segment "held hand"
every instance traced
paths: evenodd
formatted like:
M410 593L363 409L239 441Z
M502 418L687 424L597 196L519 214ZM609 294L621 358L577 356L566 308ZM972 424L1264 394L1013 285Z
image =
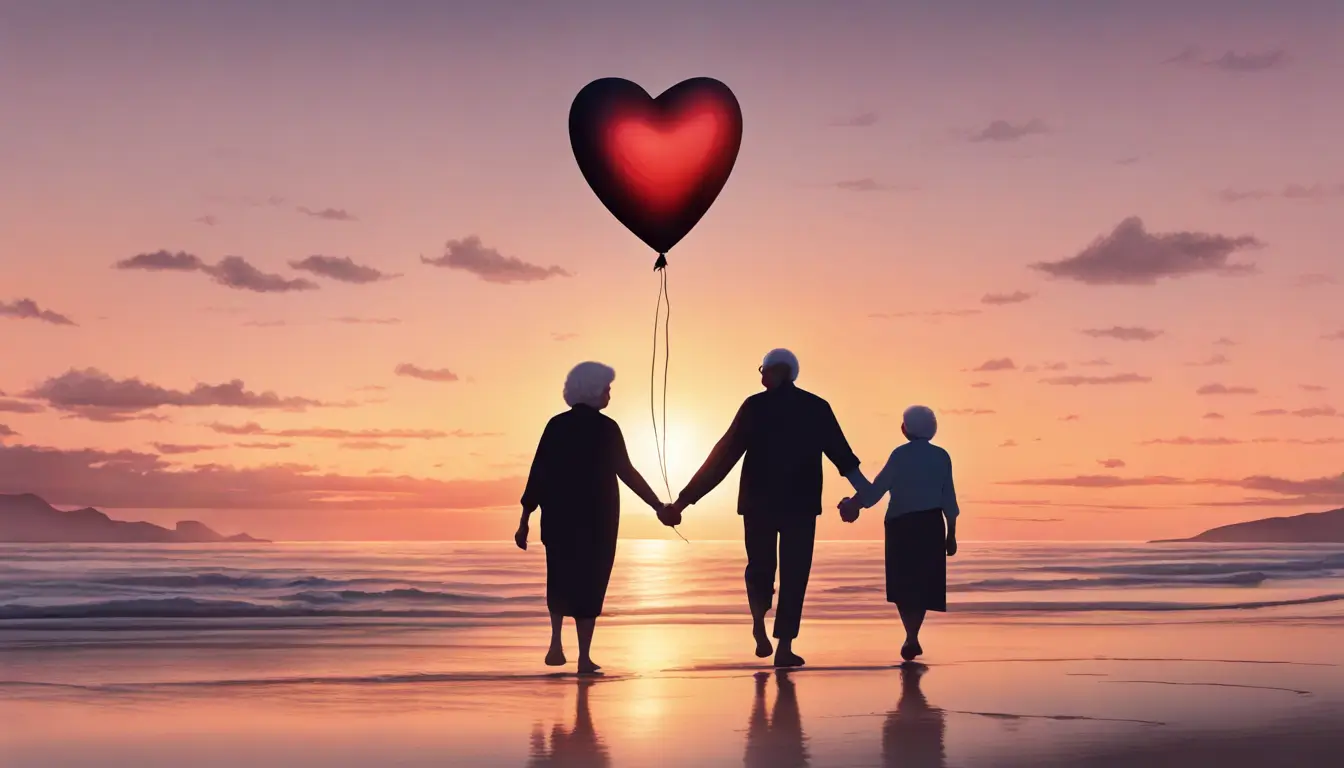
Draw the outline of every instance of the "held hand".
M525 551L527 548L527 541L529 533L529 528L527 523L520 523L519 527L515 533L514 537L514 541L517 547Z
M659 521L666 526L670 527L678 525L682 523L681 509L679 505L674 503L664 505L662 509L657 514Z
M955 536L949 536L946 540L946 545L945 550L948 557L955 556L958 550L957 542Z
M848 523L852 523L857 520L861 508L856 499L852 497L847 497L840 502L838 506L839 512L842 520Z

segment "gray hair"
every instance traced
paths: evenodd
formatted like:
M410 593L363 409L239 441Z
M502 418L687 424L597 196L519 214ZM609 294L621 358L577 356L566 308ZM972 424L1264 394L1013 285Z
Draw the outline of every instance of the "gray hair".
M937 432L937 421L934 412L926 406L920 405L912 405L903 412L903 425L907 436L913 439L932 439Z
M777 348L768 352L763 359L762 368L768 368L775 365L783 364L788 366L790 370L790 381L794 381L798 378L799 372L799 362L796 356L789 349Z
M570 370L564 384L563 395L565 403L570 407L581 404L597 407L601 401L604 390L615 380L615 369L601 363L589 361L580 363Z

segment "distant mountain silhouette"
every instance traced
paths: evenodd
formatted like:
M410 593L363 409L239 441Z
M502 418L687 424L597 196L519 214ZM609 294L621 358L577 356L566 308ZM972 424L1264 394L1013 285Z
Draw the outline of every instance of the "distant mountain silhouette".
M173 530L145 522L118 521L91 507L70 511L57 510L35 494L0 495L0 543L202 543L269 542L243 534L226 537L197 521L180 521Z
M1344 543L1344 508L1324 512L1310 513L1287 517L1275 517L1217 527L1187 539L1164 540L1151 543L1192 542L1268 543Z

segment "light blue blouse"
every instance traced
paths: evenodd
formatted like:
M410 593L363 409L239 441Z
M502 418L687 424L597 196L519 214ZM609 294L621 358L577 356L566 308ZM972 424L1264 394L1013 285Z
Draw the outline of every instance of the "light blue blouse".
M892 451L886 463L873 482L869 483L859 470L847 477L856 488L856 496L863 508L873 507L886 493L891 495L886 515L887 520L912 512L941 508L949 520L955 520L959 513L953 481L951 459L946 450L923 439L913 439Z

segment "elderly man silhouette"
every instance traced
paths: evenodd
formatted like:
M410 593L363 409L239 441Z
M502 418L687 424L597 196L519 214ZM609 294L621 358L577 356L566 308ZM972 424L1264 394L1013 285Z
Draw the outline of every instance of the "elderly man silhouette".
M658 515L666 525L680 523L682 510L711 492L744 456L738 499L738 512L743 518L747 561L745 580L758 658L775 653L774 665L781 667L802 666L805 660L792 651L792 642L798 634L813 554L817 518L821 513L822 470L821 459L824 454L857 490L867 483L828 402L794 385L800 371L797 357L785 348L769 351L758 370L765 390L745 399L729 428L674 503ZM773 633L779 648L773 649L763 621L773 602L776 569L779 573L779 598Z

